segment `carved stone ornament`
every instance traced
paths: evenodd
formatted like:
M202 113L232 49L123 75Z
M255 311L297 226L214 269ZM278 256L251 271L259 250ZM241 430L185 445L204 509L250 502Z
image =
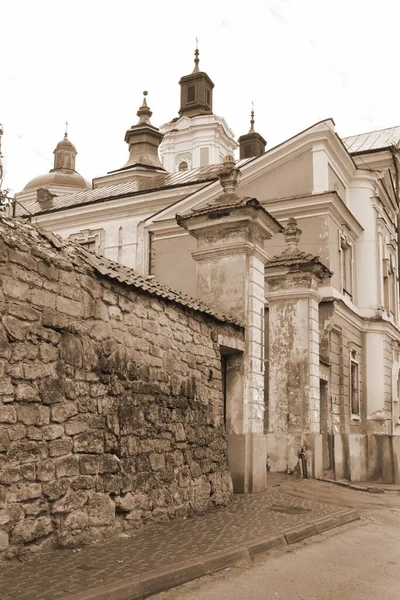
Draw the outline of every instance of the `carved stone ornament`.
M283 231L283 233L287 246L284 252L286 254L293 254L298 252L298 244L302 233L301 229L297 227L297 220L291 216L288 221Z

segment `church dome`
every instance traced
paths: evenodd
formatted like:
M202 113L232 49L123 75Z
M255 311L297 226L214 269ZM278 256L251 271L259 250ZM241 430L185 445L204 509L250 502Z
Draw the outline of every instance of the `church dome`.
M91 189L91 184L78 173L69 169L67 170L53 170L45 174L37 176L27 183L23 189L24 191L42 188L47 188L50 186L60 186L81 189Z
M62 188L69 192L80 189L81 190L91 189L91 184L80 175L75 169L75 160L77 153L76 148L69 139L66 131L63 139L59 142L54 150L54 168L48 173L37 176L27 183L22 192L37 190L41 188L49 189L49 191L55 191L57 194L62 193Z
M76 148L69 139L65 136L64 139L59 142L56 147L54 151L54 153L61 149L67 149L76 153L77 153Z

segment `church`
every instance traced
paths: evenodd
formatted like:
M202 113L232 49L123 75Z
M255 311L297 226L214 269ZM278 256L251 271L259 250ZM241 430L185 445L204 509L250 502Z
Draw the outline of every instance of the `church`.
M231 474L236 491L249 492L265 489L265 471L292 472L303 468L310 476L361 481L400 482L400 395L399 236L400 126L341 139L331 118L321 121L271 149L256 128L252 110L249 131L237 139L223 117L213 114L214 82L201 68L196 48L193 72L180 78L180 115L157 128L145 90L136 123L125 132L128 154L126 164L88 183L76 170L76 149L66 134L54 149L54 169L33 179L15 196L14 215L26 218L46 229L162 284L228 312L245 325L246 337L244 348L221 348L224 398Z

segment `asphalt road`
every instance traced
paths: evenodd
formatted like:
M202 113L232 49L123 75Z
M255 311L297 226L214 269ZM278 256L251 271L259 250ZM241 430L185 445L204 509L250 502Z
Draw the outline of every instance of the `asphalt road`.
M153 597L156 600L350 600L400 600L400 493L371 494L311 481L286 486L284 491L315 498L315 493L322 499L348 505L361 510L362 520L333 530L282 550L275 551L258 559L184 585Z

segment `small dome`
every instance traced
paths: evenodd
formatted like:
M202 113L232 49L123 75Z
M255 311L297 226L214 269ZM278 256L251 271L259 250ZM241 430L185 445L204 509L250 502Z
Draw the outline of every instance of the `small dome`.
M80 189L91 189L91 184L75 171L67 170L56 170L33 178L24 188L24 191L42 188L47 188L50 186L61 186Z
M59 142L56 147L54 151L54 153L58 150L63 149L67 149L77 153L76 148L70 141L67 137L67 134L65 134L64 139Z

